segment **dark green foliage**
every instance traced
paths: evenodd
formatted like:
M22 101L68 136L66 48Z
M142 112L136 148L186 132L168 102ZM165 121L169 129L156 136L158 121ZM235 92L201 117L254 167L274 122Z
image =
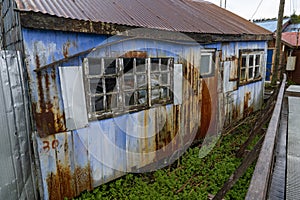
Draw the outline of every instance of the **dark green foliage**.
M250 127L246 125L242 125L236 133L222 137L212 151L206 157L199 159L199 147L191 148L181 157L176 168L168 167L151 173L139 174L128 174L120 179L101 186L90 192L86 192L82 193L78 200L111 199L147 199L151 200L160 199L185 199L189 200L208 199L208 194L216 194L230 176L240 164L242 160L235 157L235 153L241 144L249 137ZM227 194L225 199L244 199L254 170L254 165L252 165Z
M292 24L296 24L300 23L300 14L299 16L294 13L295 14L291 15L291 22Z

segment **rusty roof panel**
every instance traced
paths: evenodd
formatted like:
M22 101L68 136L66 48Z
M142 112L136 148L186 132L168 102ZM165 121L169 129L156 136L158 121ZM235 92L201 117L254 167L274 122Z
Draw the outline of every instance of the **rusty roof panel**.
M224 34L235 34L239 35L243 34L260 35L271 34L268 31L236 15L209 2L198 0L155 0L151 1L147 0L89 0L82 1L76 0L62 0L58 1L48 0L16 0L17 8L21 11L28 11L39 12L56 16L61 17L82 20L97 22L103 22L124 25L159 29L173 31L199 33Z
M295 47L299 47L300 45L300 33L294 32L286 32L282 33L282 41L289 45L290 46Z

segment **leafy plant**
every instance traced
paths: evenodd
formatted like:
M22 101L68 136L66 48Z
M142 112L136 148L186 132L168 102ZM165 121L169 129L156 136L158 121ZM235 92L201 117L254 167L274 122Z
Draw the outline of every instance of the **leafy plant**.
M139 174L128 174L119 179L103 185L90 192L84 192L76 199L80 200L107 199L147 199L151 200L156 199L189 199L208 199L208 194L216 194L230 176L241 163L241 159L235 157L235 152L239 147L247 138L251 128L249 125L243 125L237 132L222 137L217 143L216 147L205 157L199 159L199 147L191 148L178 160L177 167L168 167L151 173ZM247 171L239 180L232 189L225 197L227 199L244 199L246 194L255 165L252 165ZM256 145L253 142L252 146Z

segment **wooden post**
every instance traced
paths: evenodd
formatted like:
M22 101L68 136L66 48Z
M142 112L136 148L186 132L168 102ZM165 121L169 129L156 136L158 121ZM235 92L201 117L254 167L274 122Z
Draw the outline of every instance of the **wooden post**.
M278 72L280 60L281 48L281 44L282 30L283 16L284 10L285 0L280 0L279 10L278 17L277 27L276 36L275 54L274 68L272 76L272 82L271 80L272 85L276 85L277 84L278 76Z

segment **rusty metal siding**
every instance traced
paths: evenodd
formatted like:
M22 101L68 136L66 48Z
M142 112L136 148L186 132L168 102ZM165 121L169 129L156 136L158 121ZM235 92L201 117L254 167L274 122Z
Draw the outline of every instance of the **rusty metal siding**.
M59 1L43 0L15 0L17 4L18 9L22 11L30 11L53 15L60 17L83 20L97 22L102 22L148 28L155 28L165 30L184 32L221 34L248 34L267 35L272 33L240 17L209 2L202 1L180 0L156 0L154 2L147 0L126 0L104 1L93 0L79 1L73 1L63 0Z
M234 42L218 44L211 44L205 45L205 48L216 48L222 52L221 59L221 68L220 68L222 75L222 91L224 96L220 98L224 98L224 106L223 111L224 115L225 125L228 125L235 120L240 119L244 116L250 113L249 111L255 111L261 108L263 102L264 82L266 67L267 43L263 41L257 42ZM238 80L230 80L230 71L232 67L237 68L238 70L239 51L244 49L253 50L258 49L262 49L265 53L263 58L261 72L262 77L262 81L260 81L242 86L238 86ZM239 71L236 72L239 73Z
M0 62L0 110L1 144L0 165L1 170L0 189L0 199L37 199L35 182L36 184L36 181L32 158L33 155L30 143L30 117L28 109L28 97L26 83L24 77L24 72L20 53L13 51L1 51Z
M34 116L36 120L36 127L39 133L44 137L50 134L67 131L65 120L64 106L62 100L61 88L60 85L58 68L50 69L37 73L32 73L32 71L41 67L42 66L88 49L99 45L107 36L99 36L84 34L78 34L74 33L64 34L63 32L39 31L36 32L28 29L24 29L23 32L25 50L27 67L29 67L29 80L30 84L36 87L31 87L32 97L32 108ZM75 66L78 66L80 61L76 59Z
M262 41L263 42L241 42L226 44L222 46L223 74L223 89L225 96L225 123L226 125L230 124L233 120L239 119L250 114L252 112L260 109L263 102L264 82L266 66L267 47L267 43ZM238 65L239 55L239 50L245 50L243 49L253 50L258 49L262 49L265 53L262 61L261 72L262 80L257 82L251 83L244 85L238 86L238 80L230 80L230 67L233 67L235 65ZM238 69L238 66L234 67ZM239 71L236 72L239 73Z
M112 52L116 56L122 55L127 49L131 50L139 45L142 50L147 51L149 56L171 56L166 49L176 52L182 52L187 60L183 62L178 58L174 59L184 65L184 76L187 81L183 84L185 99L182 105L167 105L109 119L89 123L89 127L77 130L67 131L48 136L44 130L37 127L34 136L42 178L42 193L44 199L58 199L78 195L81 191L92 188L122 175L126 172L140 171L149 164L151 169L165 162L170 163L180 155L188 145L182 147L183 144L188 144L194 137L192 133L196 133L199 127L201 103L200 99L201 89L198 80L199 74L197 69L193 68L193 59L197 60L200 51L192 48L185 48L180 45L175 45L138 40L137 42L122 42L117 46L112 46L94 54L101 56L111 56ZM60 80L55 69L44 70L36 80L34 69L38 68L42 62L46 64L49 60L54 61L56 53L52 52L46 52L44 48L48 46L51 50L63 40L68 37L68 33L60 33L66 35L58 40L49 40L55 33L48 32L46 37L42 37L44 32L35 32L39 37L33 37L25 30L24 35L28 61L38 55L40 61L32 60L26 64L30 75L30 83L33 99L33 108L39 111L34 105L43 105L39 102L42 94L45 102L62 102L60 91ZM77 58L69 63L80 65L81 59ZM63 57L63 52L59 51L56 58ZM85 50L84 42L78 49ZM64 113L63 106L59 107L59 112ZM81 40L86 35L79 35L77 39ZM102 37L98 37L98 43L102 42ZM67 62L62 66L68 66ZM34 120L38 126L38 120ZM139 122L138 127L135 122Z
M223 72L222 67L227 58L238 57L240 49L266 49L266 42L235 42L227 44L210 44L205 48L215 48L217 56L214 76L201 79L197 67L200 62L200 52L201 48L169 41L161 41L137 39L131 40L122 37L105 40L106 36L87 34L78 34L65 32L32 30L24 29L27 67L29 73L33 110L40 116L44 116L46 123L48 115L55 120L50 122L50 127L61 125L65 127L64 105L61 88L61 78L58 74L58 66L82 66L82 58L87 55L76 57L51 68L37 72L33 71L39 67L63 58L67 55L75 54L97 46L103 42L107 45L94 51L90 56L103 57L119 57L129 51L138 50L146 52L148 57L174 57L174 64L182 64L184 81L182 86L183 98L182 104L178 105L170 104L98 121L89 122L88 127L76 130L59 130L49 131L49 127L44 128L37 120L33 121L38 125L34 130L35 153L38 158L38 164L41 171L41 191L43 199L60 199L64 197L74 197L84 190L88 190L121 176L126 172L142 172L174 161L188 146L197 133L201 132L201 124L212 123L212 126L205 126L205 130L212 134L219 132L223 126L222 121L226 119L228 123L243 116L245 108L259 109L262 101L263 81L244 86L233 91L229 90L222 80ZM203 110L204 102L208 102L212 108L209 113ZM52 104L53 111L49 112L48 103ZM110 46L106 44L115 40ZM59 121L57 116L61 116Z

